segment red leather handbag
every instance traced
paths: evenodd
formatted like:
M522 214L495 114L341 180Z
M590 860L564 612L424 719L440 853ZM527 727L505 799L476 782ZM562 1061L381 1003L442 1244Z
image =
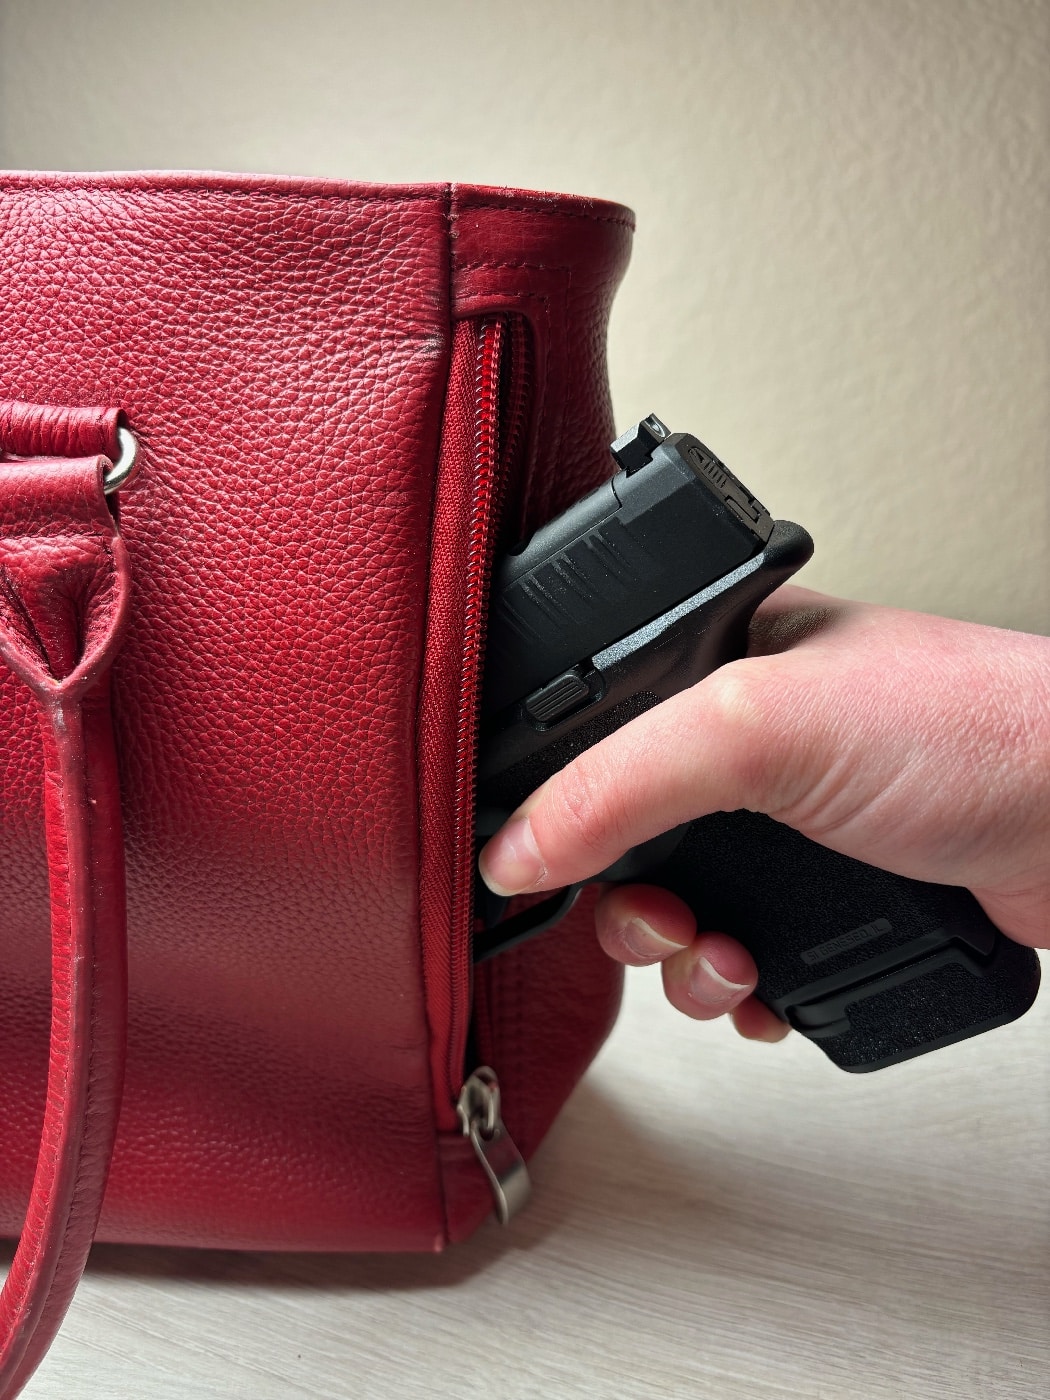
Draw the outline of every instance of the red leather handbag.
M610 1027L619 1000L619 972L595 947L585 906L555 938L517 948L472 973L473 764L487 577L496 542L510 543L608 474L607 310L630 251L629 211L591 200L462 186L375 187L308 180L124 174L4 176L0 193L0 655L0 969L0 1232L21 1236L0 1301L0 1398L17 1394L44 1353L72 1296L92 1239L267 1250L433 1250L464 1237L491 1211L493 1186L505 1214L521 1194L522 1168Z

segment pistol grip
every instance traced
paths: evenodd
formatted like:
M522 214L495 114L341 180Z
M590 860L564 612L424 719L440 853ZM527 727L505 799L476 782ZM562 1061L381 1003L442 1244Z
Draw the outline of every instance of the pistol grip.
M1040 967L1037 954L1002 935L967 890L906 879L832 851L767 817L749 812L716 814L692 823L668 861L648 872L645 879L671 889L691 906L701 927L726 931L744 944L754 956L759 973L758 996L782 1018L812 1040L841 1068L857 1073L879 1069L1015 1020L1031 1006L1039 987Z

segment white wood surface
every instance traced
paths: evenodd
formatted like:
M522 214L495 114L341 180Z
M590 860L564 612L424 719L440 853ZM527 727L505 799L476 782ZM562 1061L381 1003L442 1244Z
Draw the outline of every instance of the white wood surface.
M777 1048L745 1044L727 1026L695 1026L664 1007L655 972L632 973L621 1025L534 1164L535 1200L508 1232L489 1225L469 1244L439 1257L291 1257L99 1247L58 1344L27 1391L27 1400L356 1398L710 1397L714 1400L985 1400L1046 1400L1050 1386L1050 994L1018 1025L873 1077L844 1076L797 1036Z

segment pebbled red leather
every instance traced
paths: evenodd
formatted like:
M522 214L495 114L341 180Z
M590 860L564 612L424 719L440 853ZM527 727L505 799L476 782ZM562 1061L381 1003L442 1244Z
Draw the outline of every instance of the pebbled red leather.
M455 697L460 678L423 675L435 486L454 322L503 310L527 317L533 337L535 393L526 466L508 508L515 528L534 523L609 472L610 417L604 359L606 313L630 250L630 215L613 205L564 197L444 186L382 187L240 176L34 176L0 177L0 276L19 293L0 304L0 397L11 403L120 404L140 441L140 475L121 500L121 530L136 568L135 606L112 683L128 851L129 1053L122 1115L99 1231L100 1239L250 1248L432 1249L461 1236L491 1208L486 1182L451 1130L451 1106L430 1074L434 1047L450 1034L429 994L421 959L419 888L436 873L421 857L421 794L434 776L421 771L414 732L421 688ZM41 773L29 696L10 679L0 682L0 906L11 913L0 927L0 1231L18 1231L33 1175L48 1044L47 898L37 816ZM526 948L478 981L479 1049L515 1088L503 1097L508 1124L534 1147L609 1027L620 988L616 968L597 953L581 917L553 952ZM29 456L38 429L30 412L10 453Z
M30 692L42 727L45 829L50 881L52 968L50 1051L43 1124L28 1209L17 1250L0 1297L0 1398L8 1400L20 1391L57 1331L85 1264L100 1210L119 1111L126 1021L125 932L122 847L116 762L112 736L108 674L128 616L128 559L102 491L103 457L85 459L0 462L0 656ZM34 443L75 442L82 428L53 410ZM0 422L0 445L7 446L6 422Z

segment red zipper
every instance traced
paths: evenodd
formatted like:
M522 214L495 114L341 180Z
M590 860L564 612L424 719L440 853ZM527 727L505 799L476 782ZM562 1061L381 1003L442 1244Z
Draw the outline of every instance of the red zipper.
M456 327L435 516L432 594L429 609L420 745L423 780L423 852L420 906L436 1112L439 1129L455 1130L455 1105L465 1074L464 1059L471 1019L475 812L478 714L483 663L488 589L499 522L523 456L530 396L527 335L521 318L494 316ZM459 675L451 753L449 743L450 686Z
M449 1085L457 1095L464 1071L464 1057L470 1014L470 970L473 906L475 822L474 818L477 753L477 723L485 635L486 593L493 552L493 528L499 482L499 387L501 358L506 330L503 320L490 320L482 324L475 369L476 410L474 451L475 477L466 570L463 666L456 730L456 768L454 796L452 912L450 923L453 997L449 1041Z

